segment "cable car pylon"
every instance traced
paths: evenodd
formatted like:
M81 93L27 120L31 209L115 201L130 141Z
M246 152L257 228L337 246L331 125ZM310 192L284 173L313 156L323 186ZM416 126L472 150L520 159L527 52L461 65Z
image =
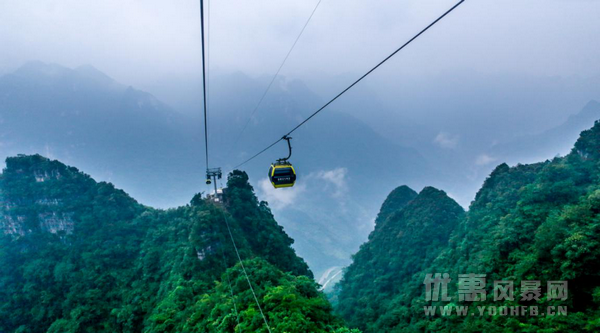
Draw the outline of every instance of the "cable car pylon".
M222 173L221 168L209 168L209 155L208 134L207 111L207 85L206 74L207 70L206 65L206 52L205 34L204 11L204 0L200 0L200 14L202 54L202 72L203 96L204 130L205 145L206 171L206 184L209 185L214 183L214 195L216 199L218 197L217 184L217 179L222 179Z
M222 172L220 167L218 168L211 168L207 169L206 174L206 183L207 185L214 184L214 190L215 198L216 198L218 194L217 189L217 179L221 179L222 177Z

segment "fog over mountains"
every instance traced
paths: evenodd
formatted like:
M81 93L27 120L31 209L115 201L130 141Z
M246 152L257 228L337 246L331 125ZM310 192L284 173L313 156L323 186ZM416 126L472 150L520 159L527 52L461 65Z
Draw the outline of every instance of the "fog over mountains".
M586 87L565 92L564 104L550 110L544 124L534 124L532 115L544 115L532 102L521 109L501 110L511 102L495 104L493 110L481 110L487 98L494 100L498 97L480 95L480 100L444 105L444 98L430 87L431 96L417 95L405 96L409 91L399 92L394 100L386 91L374 91L369 84L348 95L294 135L292 161L297 168L299 179L296 188L274 191L266 179L268 164L288 152L282 143L242 168L247 171L260 199L268 201L276 217L294 240L298 254L306 259L317 276L334 266L345 266L372 229L375 216L386 195L399 185L405 184L417 190L430 185L443 189L465 207L487 174L500 162L531 162L523 158L546 159L565 152L574 142L579 132L600 118L600 104L588 101L599 95L598 89L576 80L572 84ZM186 204L195 193L212 189L204 185L204 162L203 127L199 111L194 115L194 104L200 100L195 81L164 81L153 88L169 105L148 93L115 81L99 70L89 65L72 69L53 64L30 62L13 72L0 77L0 157L38 153L80 167L97 179L110 181L147 205L169 208ZM239 72L233 74L215 73L211 81L209 111L211 166L222 166L226 171L278 138L319 107L339 84L333 79L330 86L314 92L325 84L279 78L237 145L233 145L265 86L267 78L253 78ZM498 111L498 120L473 116ZM481 91L492 91L496 85L481 83ZM524 108L533 108L530 115L518 118ZM556 87L551 85L540 87L540 95ZM512 131L508 128L513 121L520 122ZM535 129L527 133L527 122ZM462 112L451 114L451 110L461 108Z

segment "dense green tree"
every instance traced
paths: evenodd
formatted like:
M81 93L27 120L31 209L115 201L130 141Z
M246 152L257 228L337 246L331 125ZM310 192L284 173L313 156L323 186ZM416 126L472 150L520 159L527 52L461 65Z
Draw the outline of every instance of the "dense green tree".
M107 183L98 183L76 169L37 155L9 158L0 178L0 224L4 231L0 241L0 332L257 332L265 328L244 275L240 275L240 266L229 232L234 239L264 311L275 332L332 332L344 327L332 314L331 307L313 281L307 265L291 248L292 240L275 221L266 203L258 201L245 173L235 170L229 178L224 204L217 204L197 194L187 206L166 210L158 210L142 206L124 192ZM231 309L234 302L238 308L238 316Z
M213 293L206 295L195 304L197 309L187 325L191 331L238 332L268 332L265 322L260 314L262 309L269 327L275 332L332 332L342 327L340 320L332 315L331 306L323 294L317 291L315 282L305 276L296 276L283 272L261 259L246 260L243 265L247 273L256 279L251 281L261 308L258 307L251 291L240 264L226 271Z
M384 222L379 221L373 233L355 256L340 285L337 309L353 326L362 327L367 332L595 332L600 328L600 263L600 121L593 128L583 132L569 155L540 163L510 167L505 164L499 165L486 180L466 214L458 219L457 224L432 224L441 227L445 225L449 238L441 237L434 248L428 240L435 238L435 229L425 227L427 221L431 221L448 206L448 198L442 198L433 202L417 201L421 194L407 205L399 203L397 211ZM541 309L551 306L567 306L568 316L456 316L426 316L423 310L427 305L446 306L509 306L536 305ZM486 274L488 299L477 303L461 302L456 297L456 275L467 273ZM423 282L427 273L446 272L452 275L450 294L455 296L450 302L426 302ZM492 280L514 280L516 300L493 302ZM540 280L542 285L542 296L539 302L522 301L520 295L522 280ZM549 300L545 295L547 281L568 281L568 300ZM409 223L411 205L422 206L412 210L415 223L423 223L423 230L411 230L409 235L396 240L397 230L404 230ZM380 276L389 276L391 280L382 280ZM387 206L385 211L394 211Z
M393 191L385 202L376 222L376 227L369 237L369 241L361 246L360 251L355 255L353 264L347 269L339 286L337 309L351 325L365 329L388 311L391 302L395 296L402 294L405 290L398 288L411 279L413 274L427 267L447 245L450 234L464 214L463 209L443 192L430 187L425 188L418 194L404 186Z

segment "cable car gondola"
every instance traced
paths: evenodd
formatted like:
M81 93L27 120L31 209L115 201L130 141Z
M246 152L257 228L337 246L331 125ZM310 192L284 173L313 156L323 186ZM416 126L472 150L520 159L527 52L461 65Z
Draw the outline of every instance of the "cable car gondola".
M295 183L296 179L296 173L294 168L291 163L288 162L288 160L291 156L292 150L290 141L291 137L285 136L282 138L287 141L289 150L289 154L287 158L278 159L275 163L271 164L268 175L271 182L275 189L276 188L293 187Z

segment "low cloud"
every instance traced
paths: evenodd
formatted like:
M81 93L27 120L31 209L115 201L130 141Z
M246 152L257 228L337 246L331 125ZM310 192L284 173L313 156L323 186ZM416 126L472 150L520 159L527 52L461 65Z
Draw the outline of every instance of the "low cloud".
M497 161L497 158L490 156L486 154L482 154L478 156L475 161L475 164L479 166L484 166L494 162Z
M275 209L281 209L285 208L296 201L297 197L306 190L306 185L297 183L294 187L289 188L285 188L275 189L267 178L263 178L259 183L259 188L264 198L269 204L269 205Z
M302 196L315 191L323 192L343 204L349 191L348 180L348 169L341 167L329 170L322 170L309 173L293 186L295 187L274 189L268 178L264 178L258 182L258 187L261 193L261 197L268 202L271 207L275 209L283 209L302 200Z
M347 168L340 167L335 169L329 170L325 170L312 173L307 177L311 178L315 178L324 181L325 183L334 187L333 197L339 198L345 195L348 191L348 187L347 180L348 172Z
M433 142L442 148L447 149L454 149L458 146L459 140L459 135L454 135L444 132L440 132L435 138Z

